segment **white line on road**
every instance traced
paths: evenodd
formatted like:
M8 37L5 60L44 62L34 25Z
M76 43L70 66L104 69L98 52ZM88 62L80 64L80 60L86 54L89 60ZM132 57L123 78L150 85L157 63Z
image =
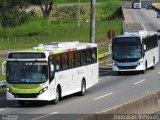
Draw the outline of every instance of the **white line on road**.
M135 85L145 81L145 79L144 79L142 80L141 80L137 82L133 83Z
M112 76L104 76L106 77L99 78L99 81L103 80L103 79L111 77Z
M147 30L142 22L138 16L132 11L132 12L137 19L138 19L142 26L145 31L147 31Z
M93 100L97 100L102 98L113 94L114 93L109 93L104 95L103 95L99 97L94 98Z
M42 116L36 118L30 119L32 120L36 120L41 119L48 116L55 114L59 113L58 112L55 112Z
M108 77L112 77L110 76L105 76Z
M4 111L6 109L0 109L0 111Z
M6 97L2 97L1 99L0 97L0 100L5 99L6 99Z
M160 74L160 70L158 73Z

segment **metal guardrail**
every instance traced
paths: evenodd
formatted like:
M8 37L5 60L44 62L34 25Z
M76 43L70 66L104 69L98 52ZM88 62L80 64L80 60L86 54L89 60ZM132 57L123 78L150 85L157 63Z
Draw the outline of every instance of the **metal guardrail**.
M113 44L110 44L108 48L110 50L108 52L102 53L98 55L98 59L101 59L109 56L110 54L111 56L111 45Z
M152 5L153 10L157 11L155 12L160 12L160 8Z
M111 51L109 51L98 55L98 59L101 59L109 56L110 54L111 56Z
M1 91L2 87L6 85L6 80L2 80L4 81L0 81L0 89Z

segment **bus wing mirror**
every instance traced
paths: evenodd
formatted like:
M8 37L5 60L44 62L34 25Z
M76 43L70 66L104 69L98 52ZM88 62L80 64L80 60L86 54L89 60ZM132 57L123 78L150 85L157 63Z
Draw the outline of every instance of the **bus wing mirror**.
M54 72L54 65L50 65L50 71L53 72Z
M5 75L5 65L6 61L5 60L2 64L2 68L1 66L2 70L2 74Z
M144 45L144 50L146 50L146 45Z
M50 65L50 79L51 81L54 77L54 72L55 74L54 69L54 65L52 65L54 64Z

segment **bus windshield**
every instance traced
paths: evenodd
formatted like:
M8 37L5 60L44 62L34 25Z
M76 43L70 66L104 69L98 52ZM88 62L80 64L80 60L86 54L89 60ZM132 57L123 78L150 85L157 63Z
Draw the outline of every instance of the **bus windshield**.
M134 0L134 3L140 3L142 1L138 0Z
M118 60L119 60L123 61L128 60L132 61L137 60L141 58L142 58L142 49L140 41L140 38L136 37L128 37L122 38L124 37L118 37L120 38L115 38L113 41L113 59Z
M12 83L43 83L47 81L48 75L47 62L39 62L35 61L31 62L21 61L8 61L7 63L7 67L6 78L7 82Z

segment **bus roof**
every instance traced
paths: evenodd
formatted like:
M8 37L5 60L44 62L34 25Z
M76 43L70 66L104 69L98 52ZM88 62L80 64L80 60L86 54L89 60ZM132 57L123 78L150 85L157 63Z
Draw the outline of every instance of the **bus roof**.
M34 48L29 50L17 51L13 53L25 53L27 52L32 53L36 53L34 52L38 53L43 52L48 53L52 52L52 54L54 54L66 52L77 50L85 49L90 48L97 47L97 44L93 43L88 43L72 42L50 42L52 43L47 43L38 45L37 47L32 47Z
M149 36L151 36L157 34L157 32L151 31L137 31L133 32L126 32L122 35L116 37L140 37L145 38Z

